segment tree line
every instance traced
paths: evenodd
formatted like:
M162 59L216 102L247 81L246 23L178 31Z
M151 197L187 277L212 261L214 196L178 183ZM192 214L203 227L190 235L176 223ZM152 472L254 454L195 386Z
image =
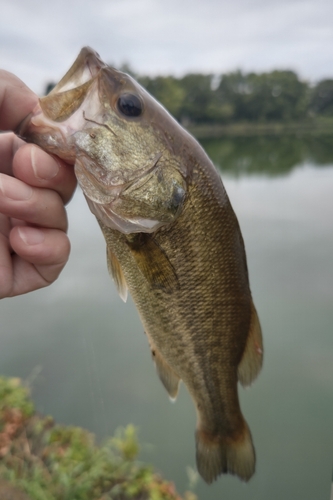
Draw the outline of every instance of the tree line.
M292 71L280 71L276 70L268 73L245 73L241 71L236 71L219 76L208 74L188 74L180 78L172 76L160 76L154 77L134 75L139 82L155 97L161 102L178 121L187 124L225 124L239 122L294 122L317 116L333 116L333 79L325 79L313 86L306 82L300 80L296 73Z
M275 70L271 72L261 73L245 73L240 70L220 75L194 73L178 78L174 76L158 76L154 77L135 74L128 65L123 65L120 69L132 75L180 122L185 125L196 124L226 124L244 122L268 123L277 122L285 123L292 122L297 122L318 116L333 117L333 79L325 79L313 85L301 80L295 72ZM54 84L49 83L46 88L46 94L53 88Z

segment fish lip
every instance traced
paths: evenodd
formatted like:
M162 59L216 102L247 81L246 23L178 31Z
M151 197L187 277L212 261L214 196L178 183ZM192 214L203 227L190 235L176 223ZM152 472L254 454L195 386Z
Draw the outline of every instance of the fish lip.
M58 124L47 117L44 113L39 101L34 109L25 117L16 129L16 135L26 142L31 143L35 143L50 154L55 154L68 163L74 165L75 161L75 155L74 144L68 139L74 135L75 131L64 130L61 124ZM59 153L59 146L61 150Z

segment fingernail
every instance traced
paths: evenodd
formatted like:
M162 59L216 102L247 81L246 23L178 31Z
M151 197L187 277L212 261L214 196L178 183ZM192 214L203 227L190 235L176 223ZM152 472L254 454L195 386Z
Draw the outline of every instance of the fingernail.
M59 170L59 165L56 159L49 157L37 147L31 147L31 159L32 167L36 177L41 180L50 180L58 174Z
M26 227L19 227L18 230L19 235L26 245L34 245L42 243L44 241L45 237L44 231L36 228Z
M5 175L0 174L0 190L4 196L13 200L20 201L26 200L30 199L33 193L33 188L30 186L22 182L15 178Z

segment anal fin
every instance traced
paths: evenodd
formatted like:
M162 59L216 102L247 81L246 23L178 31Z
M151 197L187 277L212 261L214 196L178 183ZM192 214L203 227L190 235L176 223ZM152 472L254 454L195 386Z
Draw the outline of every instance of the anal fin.
M177 397L179 386L180 379L178 375L174 371L165 360L159 351L156 347L149 335L147 334L152 355L156 368L158 375L161 381L168 393L171 401L175 401Z
M107 261L108 269L109 273L114 280L116 286L119 294L123 301L126 302L128 294L128 290L124 275L122 269L118 260L114 253L107 247Z
M258 375L261 369L263 360L263 348L261 328L256 310L254 305L252 302L251 311L251 321L247 341L243 355L243 356L238 366L238 379L243 386L250 385Z

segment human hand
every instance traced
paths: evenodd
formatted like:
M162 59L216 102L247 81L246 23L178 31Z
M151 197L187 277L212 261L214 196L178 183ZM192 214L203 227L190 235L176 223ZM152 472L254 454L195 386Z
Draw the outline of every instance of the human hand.
M11 297L29 292L47 286L57 279L69 257L70 245L67 235L67 216L64 206L70 199L75 189L76 183L73 167L63 161L44 152L37 146L25 143L11 132L7 133L0 133L0 298ZM37 96L13 75L0 69L0 130L15 130L23 119L32 111L38 100Z

